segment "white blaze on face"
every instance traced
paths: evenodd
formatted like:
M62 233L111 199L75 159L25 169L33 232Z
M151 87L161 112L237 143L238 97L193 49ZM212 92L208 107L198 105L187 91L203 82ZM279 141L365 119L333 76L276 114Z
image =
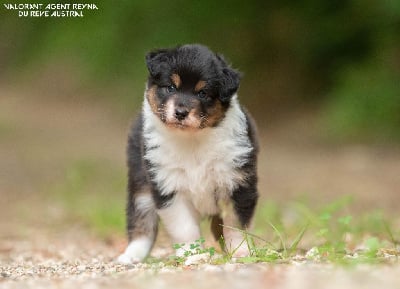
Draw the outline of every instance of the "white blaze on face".
M175 116L175 102L173 98L171 98L166 102L165 107L165 112L166 122L169 123L173 123L176 121Z
M174 98L170 98L165 104L165 119L167 124L180 125L190 128L194 128L196 129L200 127L201 123L201 121L194 109L191 110L186 118L181 121L178 120L175 116L175 111L176 109L175 104L175 100Z

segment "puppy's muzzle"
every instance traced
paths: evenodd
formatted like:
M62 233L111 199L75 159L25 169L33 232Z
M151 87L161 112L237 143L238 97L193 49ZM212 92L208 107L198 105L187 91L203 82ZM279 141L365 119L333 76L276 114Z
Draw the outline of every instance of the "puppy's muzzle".
M179 107L175 109L174 115L177 120L181 121L185 119L188 115L189 114L189 110L185 108Z

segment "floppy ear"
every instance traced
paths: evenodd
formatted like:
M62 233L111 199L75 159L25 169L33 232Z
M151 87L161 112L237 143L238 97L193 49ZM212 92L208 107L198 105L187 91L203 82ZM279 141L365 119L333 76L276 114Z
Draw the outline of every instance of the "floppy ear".
M221 66L220 79L220 97L219 97L222 102L228 102L234 94L235 94L239 87L241 75L240 72L230 67L226 62L222 54L216 54L216 56Z
M167 55L168 50L166 49L157 49L159 50L155 50L148 53L145 58L146 60L147 67L151 76L156 77L161 71L167 67L166 61L168 60Z
M223 102L228 102L231 98L237 91L239 87L240 81L240 76L241 76L239 72L229 67L227 67L222 69L222 74L220 84L220 100Z

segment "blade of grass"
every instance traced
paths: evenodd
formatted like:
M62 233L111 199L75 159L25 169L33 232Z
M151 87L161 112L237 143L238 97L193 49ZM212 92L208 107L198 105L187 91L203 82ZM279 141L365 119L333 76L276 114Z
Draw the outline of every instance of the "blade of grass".
M287 257L287 250L286 246L285 241L281 233L280 232L272 223L268 222L268 223L273 229L277 235L281 242L281 246L282 245L285 257Z
M220 225L222 226L229 229L235 230L247 235L251 236L264 242L268 244L272 245L271 243L264 239L256 235L245 230L234 227L233 227L226 225Z
M307 224L300 232L296 237L289 248L289 254L293 253L296 250L299 243L303 237L309 226L309 224Z
M251 236L246 234L245 236L249 252L250 252L250 256L252 256L255 250L256 244L255 246L254 238Z
M394 246L397 246L400 242L395 239L393 234L391 228L386 220L382 220L384 227L386 231L389 236L390 239Z

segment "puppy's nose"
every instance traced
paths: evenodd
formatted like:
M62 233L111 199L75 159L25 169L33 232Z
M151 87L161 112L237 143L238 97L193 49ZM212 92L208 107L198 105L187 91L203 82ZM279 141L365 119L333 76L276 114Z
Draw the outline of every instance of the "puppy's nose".
M183 108L176 108L175 111L175 115L176 119L180 120L180 121L186 118L189 113L189 111L187 109Z

